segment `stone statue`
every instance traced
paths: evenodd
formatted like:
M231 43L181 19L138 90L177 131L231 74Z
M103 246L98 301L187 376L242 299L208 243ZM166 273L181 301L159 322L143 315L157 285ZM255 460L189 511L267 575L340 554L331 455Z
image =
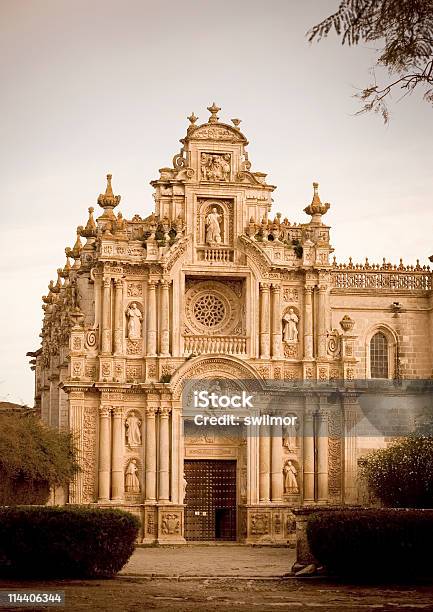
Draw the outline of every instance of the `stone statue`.
M289 425L284 426L283 431L283 446L291 452L296 452L296 438L297 434L296 430L296 426L294 423Z
M140 493L140 482L138 477L138 473L137 460L133 458L128 464L125 474L125 491L131 493Z
M298 342L298 325L299 319L295 312L293 308L289 308L288 312L284 315L283 320L283 342Z
M136 303L134 303L127 309L126 314L128 318L128 338L133 339L141 339L141 325L142 315Z
M131 413L127 418L125 422L126 432L126 436L127 442L129 446L137 446L141 445L141 420L137 417L135 413Z
M297 472L295 467L289 459L285 464L283 469L284 477L284 491L286 494L293 493L299 493L299 489L297 481Z
M185 499L186 495L187 481L184 473L183 478L183 502Z
M212 162L212 157L211 155L206 153L202 153L201 156L201 169L202 179L207 180L208 180L208 174L210 170Z
M220 221L221 217L216 208L214 207L211 212L207 215L206 222L206 243L209 244L220 243L221 241Z
M214 155L213 158L212 170L211 173L214 180L229 181L230 179L230 157L229 153L224 155Z

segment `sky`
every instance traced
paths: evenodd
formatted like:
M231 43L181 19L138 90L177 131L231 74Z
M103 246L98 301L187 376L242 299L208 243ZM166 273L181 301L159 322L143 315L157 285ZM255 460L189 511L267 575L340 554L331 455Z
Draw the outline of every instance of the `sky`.
M96 206L97 195L105 189L105 174L112 172L114 192L122 196L120 208L126 218L151 213L153 202L150 181L158 177L158 168L169 166L189 123L186 118L193 110L204 123L209 115L206 109L214 100L221 107L220 120L228 122L234 117L242 118L241 129L250 142L248 149L253 171L268 172L267 182L276 185L273 208L297 223L308 220L302 210L312 199L312 182L318 180L321 199L332 204L325 220L332 227L331 239L338 261L386 260L426 264L433 251L431 229L433 220L431 163L432 111L418 92L401 100L395 94L390 104L391 121L386 127L375 114L355 115L361 104L353 95L371 82L371 69L377 53L373 46L342 47L336 35L310 46L304 33L338 7L338 0L235 0L190 0L162 2L146 0L2 0L0 7L0 181L1 195L0 276L2 286L0 348L0 399L33 404L33 378L25 353L38 347L42 320L41 297L64 262L64 247L73 245L76 226L86 222L88 206Z

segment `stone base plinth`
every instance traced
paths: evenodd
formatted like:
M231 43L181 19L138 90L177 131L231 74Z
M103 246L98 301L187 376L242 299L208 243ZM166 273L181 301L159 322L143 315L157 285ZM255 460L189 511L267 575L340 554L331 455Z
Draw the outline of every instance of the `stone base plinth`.
M242 539L245 543L252 544L286 544L294 546L296 541L295 532L295 519L290 507L287 504L276 503L267 505L262 504L245 506L242 510L244 517L244 533Z
M167 504L168 505L161 505L156 507L157 513L157 538L156 540L158 544L182 544L186 543L184 536L184 506Z

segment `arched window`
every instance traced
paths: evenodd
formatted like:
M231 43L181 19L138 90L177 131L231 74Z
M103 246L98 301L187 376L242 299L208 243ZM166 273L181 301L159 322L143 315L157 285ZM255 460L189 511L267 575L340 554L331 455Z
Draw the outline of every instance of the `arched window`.
M387 338L383 332L377 332L372 337L370 341L370 374L371 378L389 378L389 344Z

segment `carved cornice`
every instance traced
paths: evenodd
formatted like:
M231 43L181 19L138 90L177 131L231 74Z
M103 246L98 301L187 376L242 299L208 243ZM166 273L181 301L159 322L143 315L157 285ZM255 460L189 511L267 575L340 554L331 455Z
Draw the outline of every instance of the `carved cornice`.
M190 239L190 235L185 236L175 243L164 255L161 260L161 264L163 267L164 272L170 272L174 264L179 258L182 255L186 252Z

